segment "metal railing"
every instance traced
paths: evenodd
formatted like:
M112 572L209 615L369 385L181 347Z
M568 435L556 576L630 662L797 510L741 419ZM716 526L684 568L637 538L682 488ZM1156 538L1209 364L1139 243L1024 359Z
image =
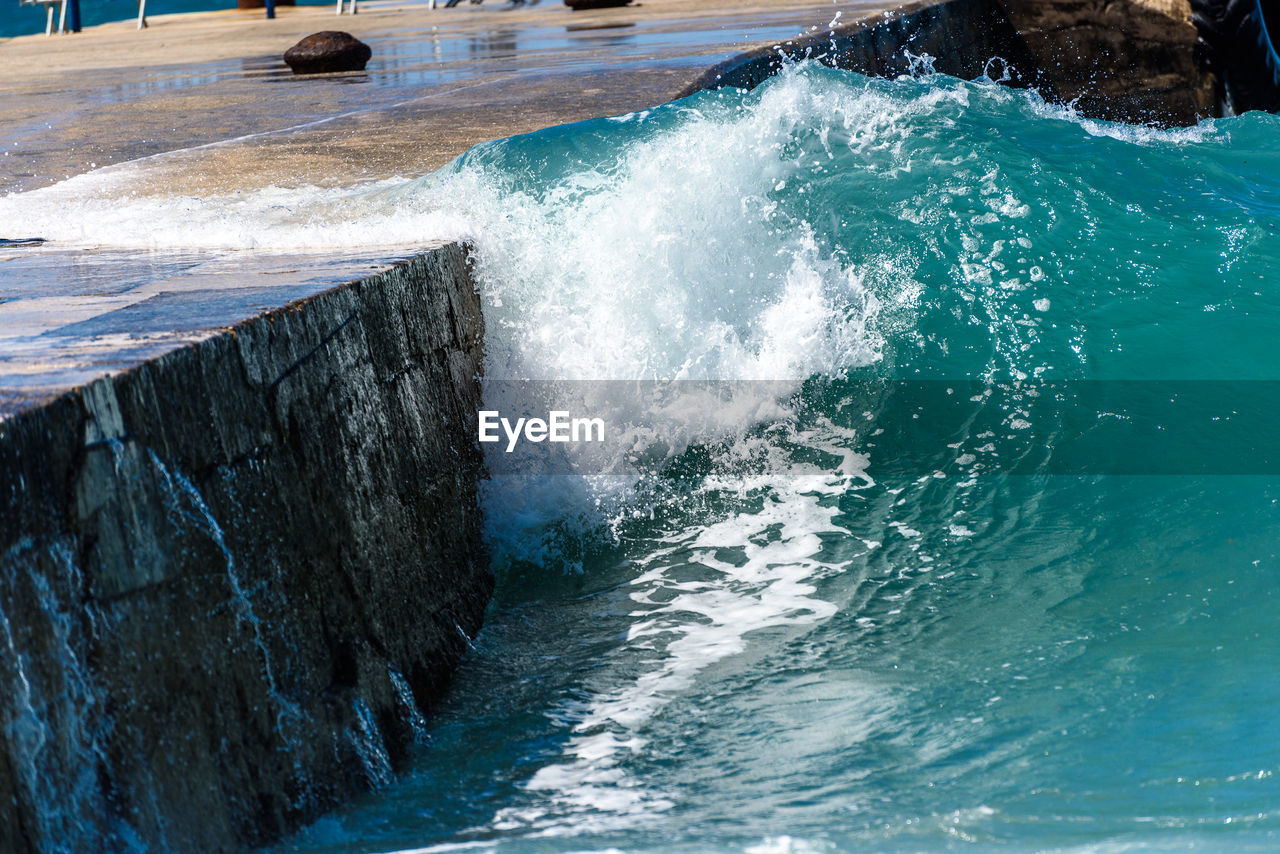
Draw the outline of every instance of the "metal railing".
M20 5L45 5L47 13L46 28L45 35L49 36L58 33L80 32L81 28L79 0L19 0ZM145 29L148 25L146 18L146 0L139 0L139 9L137 21L137 29ZM55 31L54 22L55 6L58 6L57 26Z
M46 36L52 35L54 31L54 20L55 6L60 6L58 18L57 33L68 32L66 23L68 0L19 0L20 5L44 5L47 11Z

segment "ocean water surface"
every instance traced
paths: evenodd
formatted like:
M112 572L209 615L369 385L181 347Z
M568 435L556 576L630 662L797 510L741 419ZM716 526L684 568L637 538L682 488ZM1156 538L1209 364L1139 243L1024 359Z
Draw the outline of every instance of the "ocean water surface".
M751 92L713 91L652 110L481 145L439 173L347 189L268 188L235 195L177 199L128 189L137 171L118 166L0 201L0 219L19 215L32 233L71 243L294 247L470 237L486 313L488 402L499 410L571 400L576 414L604 416L612 441L509 462L500 446L486 446L495 472L482 497L500 588L452 693L431 720L426 748L398 780L315 823L279 851L722 852L897 851L1268 851L1280 845L1280 464L1273 425L1280 414L1280 173L1274 166L1280 119L1257 113L1166 131L1089 121L1026 92L927 73L890 81L801 64Z

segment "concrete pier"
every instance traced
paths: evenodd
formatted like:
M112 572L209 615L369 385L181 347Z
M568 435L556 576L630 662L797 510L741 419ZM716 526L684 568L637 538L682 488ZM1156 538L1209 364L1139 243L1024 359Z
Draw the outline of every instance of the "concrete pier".
M597 116L619 114L668 101L704 69L749 47L789 39L810 28L871 15L897 4L876 0L743 0L650 0L628 7L576 12L553 0L513 9L498 0L430 11L426 3L375 2L361 4L359 15L336 17L333 7L282 7L270 22L257 10L154 16L147 31L122 22L63 37L29 36L0 43L0 127L6 128L0 191L33 188L121 160L254 135L253 139L201 152L156 176L171 191L227 189L291 180L328 185L431 172L479 142ZM284 50L309 33L327 29L348 30L374 49L366 72L296 79L282 61Z

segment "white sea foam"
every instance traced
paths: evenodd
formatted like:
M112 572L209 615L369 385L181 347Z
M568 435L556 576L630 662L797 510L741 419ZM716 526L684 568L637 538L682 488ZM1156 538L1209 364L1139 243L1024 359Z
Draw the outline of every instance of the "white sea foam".
M271 186L237 192L196 195L162 195L150 183L155 164L142 161L83 174L46 188L0 197L0 234L36 235L60 244L159 249L242 249L335 250L370 247L414 247L435 238L457 238L464 228L458 217L431 205L429 199L401 193L412 181L397 178L355 187Z
M796 470L785 475L710 479L707 489L761 498L759 505L708 524L696 522L670 535L641 562L641 572L627 585L634 611L620 653L639 674L623 685L552 711L549 716L572 730L559 760L540 768L525 787L546 797L538 806L501 809L492 822L496 830L551 836L610 831L652 821L675 804L663 792L651 790L626 770L625 758L646 748L645 728L666 706L693 687L700 673L746 650L749 634L767 628L800 629L827 620L837 612L836 606L816 595L819 579L843 571L849 563L823 561L821 533L837 531L835 497L872 483L862 468L867 461L854 455L836 471ZM837 433L824 437L812 436L818 446L842 447L845 437ZM690 581L689 567L699 567L703 580Z
M1200 140L1212 130L1158 131L1092 122L1029 94L935 78L889 84L808 71L800 65L751 96L713 96L629 118L623 125L654 123L655 131L626 138L611 158L584 158L579 168L527 187L480 156L428 179L393 179L347 188L277 186L196 196L166 195L149 178L164 158L99 170L45 189L0 198L0 230L88 245L316 249L418 245L430 240L464 238L474 242L487 326L487 376L494 380L770 380L771 386L744 386L710 400L703 388L619 401L601 397L586 383L572 390L577 415L605 418L616 440L608 445L568 448L556 469L584 477L490 483L486 499L500 553L509 546L536 558L537 528L566 517L611 518L631 479L588 474L625 471L628 459L660 464L695 444L740 437L754 425L787 420L786 398L809 376L839 374L879 359L885 324L910 324L917 285L883 258L865 270L821 237L827 224L806 222L780 210L779 193L812 191L804 183L815 160L862 173L868 183L920 169L907 152L923 121L951 122L977 99L1027 99L1040 115L1136 144ZM994 275L1004 234L989 243L972 236L959 265L974 288L1019 291L1037 275ZM975 230L1025 216L1026 204L1001 188L994 172L974 189L990 202ZM491 384L486 402L489 409L535 408L531 389ZM906 204L902 219L928 215ZM1022 343L1012 338L997 345L1014 352Z
M1017 92L1015 96L1025 98L1035 114L1045 118L1074 123L1091 136L1109 138L1136 145L1167 144L1179 145L1203 143L1221 135L1214 121L1204 121L1191 126L1166 127L1139 125L1093 119L1079 113L1074 103L1064 105L1045 101L1034 93Z
M743 849L744 854L819 854L819 852L828 852L837 850L834 844L825 840L812 841L785 835L773 837L768 837L757 844L748 846Z

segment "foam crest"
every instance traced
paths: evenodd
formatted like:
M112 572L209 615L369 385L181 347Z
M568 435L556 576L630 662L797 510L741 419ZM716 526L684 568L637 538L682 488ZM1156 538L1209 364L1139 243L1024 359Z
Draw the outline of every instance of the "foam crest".
M406 179L391 179L374 184L343 188L270 186L244 191L198 195L167 195L150 185L151 164L144 161L91 172L43 189L0 197L0 234L33 234L55 242L74 245L161 249L235 249L328 250L356 247L414 247L435 238L451 239L460 236L464 228L457 216L434 205L428 197L405 195Z
M642 753L646 745L645 727L671 703L694 687L700 674L746 650L749 634L765 629L801 630L834 617L838 607L816 595L819 579L842 572L849 563L822 560L822 532L838 532L836 497L872 482L857 465L827 472L798 470L789 477L719 478L707 488L743 499L744 508L709 523L695 520L655 544L627 589L634 610L619 657L628 672L640 672L625 683L548 713L572 732L559 760L539 769L525 787L544 796L538 806L504 809L493 818L494 829L548 837L615 830L651 822L675 804L665 793L648 788L627 770L627 758Z

